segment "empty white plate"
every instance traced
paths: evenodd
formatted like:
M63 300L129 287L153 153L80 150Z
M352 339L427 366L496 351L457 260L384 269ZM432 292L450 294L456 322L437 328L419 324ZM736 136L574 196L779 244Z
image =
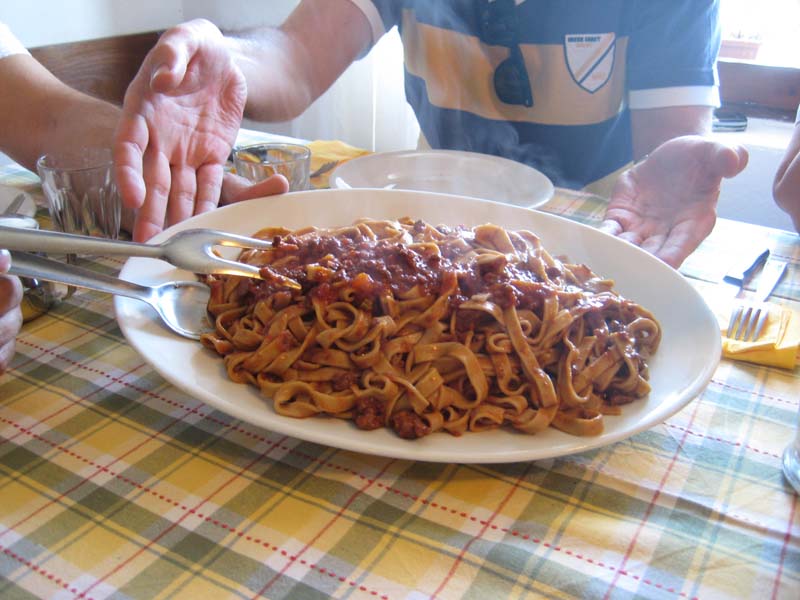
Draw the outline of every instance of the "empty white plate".
M331 175L330 184L332 188L379 188L437 192L484 199L530 208L535 208L545 203L553 196L554 187L549 178L539 171L527 165L509 159L479 153L448 150L413 150L370 154L350 160L337 167Z

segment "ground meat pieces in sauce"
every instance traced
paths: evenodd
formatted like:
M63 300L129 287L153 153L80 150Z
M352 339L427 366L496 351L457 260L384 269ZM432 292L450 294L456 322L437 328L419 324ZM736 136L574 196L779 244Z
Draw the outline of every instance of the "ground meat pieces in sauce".
M421 417L412 411L408 410L396 412L391 418L391 425L398 436L404 439L414 439L422 437L430 433L430 427L423 421Z
M383 403L379 400L371 396L359 398L356 402L354 421L357 427L363 430L372 430L384 427L385 415L385 409Z
M357 383L357 374L351 371L348 371L335 375L331 382L334 391L343 391L349 389Z

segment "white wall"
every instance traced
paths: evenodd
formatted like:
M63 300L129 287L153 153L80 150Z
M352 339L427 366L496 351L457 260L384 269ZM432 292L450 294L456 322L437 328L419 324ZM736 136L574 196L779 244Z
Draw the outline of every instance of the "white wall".
M200 17L207 18L222 28L235 30L264 25L277 25L283 22L300 0L183 0L183 8L185 19L191 19Z
M137 0L133 2L122 0L43 0L28 2L4 0L0 5L0 21L5 22L26 46L36 46L98 38L115 35L162 29L182 20L182 0Z
M200 17L207 18L222 28L235 30L250 27L280 24L300 0L0 0L0 22L5 22L27 47L31 47L164 29L181 22ZM339 139L360 147L376 150L392 150L415 147L419 129L412 111L405 101L402 74L402 46L396 32L384 37L368 57L351 66L334 85L299 118L287 123L258 123L246 120L243 126L306 139Z
M1 0L0 5L0 20L8 25L26 46L36 46L98 38L116 35L163 29L186 20L199 17L208 18L223 28L242 28L248 26L280 24L299 0L66 0L44 0L28 1Z

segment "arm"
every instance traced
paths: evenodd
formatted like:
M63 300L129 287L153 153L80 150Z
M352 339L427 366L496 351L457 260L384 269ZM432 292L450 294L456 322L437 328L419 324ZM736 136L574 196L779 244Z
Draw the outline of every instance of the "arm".
M123 200L129 208L139 209L133 238L142 242L161 230L165 219L170 223L217 206L224 164L235 139L247 103L248 115L260 120L279 121L298 115L321 94L373 39L367 18L348 0L304 0L279 29L260 29L226 39L212 23L199 19L168 30L149 54L127 92L115 143L116 174Z
M639 161L663 143L673 138L688 135L708 135L711 131L713 112L712 106L672 106L660 108L631 110L631 119L633 155L635 161Z
M111 104L78 92L60 81L32 57L26 54L17 54L0 60L0 139L0 149L22 165L34 171L37 158L47 152L57 152L62 148L73 148L78 139L83 144L110 147L120 110Z
M613 191L602 228L644 248L676 268L711 231L716 219L716 205L722 179L735 176L747 165L748 155L744 148L724 145L705 136L711 131L713 108L719 102L715 71L715 61L719 38L718 3L714 0L675 0L669 3L641 3L636 16L636 26L628 48L628 100L630 105L633 156L638 162L620 176Z
M246 116L260 121L271 122L289 120L298 116L332 85L354 60L369 48L373 40L370 25L361 10L348 0L303 0L278 29L264 29L236 34L227 39L237 64L241 68L247 82L248 92Z
M800 118L794 129L792 137L777 170L773 185L773 196L778 206L791 217L796 230L800 233ZM800 110L797 115L800 117Z

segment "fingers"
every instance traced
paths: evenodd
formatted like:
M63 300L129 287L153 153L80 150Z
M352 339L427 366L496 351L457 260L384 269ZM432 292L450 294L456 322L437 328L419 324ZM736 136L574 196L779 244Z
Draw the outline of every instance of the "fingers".
M194 214L195 206L195 198L197 190L197 179L194 169L186 165L176 165L171 167L171 187L169 193L169 199L167 209L167 224L170 225L180 222L190 217Z
M166 156L159 152L147 151L144 158L144 177L146 185L146 191L145 200L137 215L133 233L133 240L139 242L145 242L163 229L171 183L169 162Z
M644 237L640 232L634 231L623 231L617 235L618 238L627 241L632 244L638 246L642 244Z
M707 216L676 224L668 233L658 249L652 251L656 256L675 269L679 268L683 262L700 244L712 231L716 218L712 212Z
M247 180L235 174L226 173L223 180L221 201L219 205L225 205L251 199L285 193L289 190L288 180L282 175L274 175L258 183L252 184Z
M194 207L194 214L199 214L210 211L216 208L219 202L223 178L223 166L220 164L204 164L197 171L197 196Z
M3 333L0 333L0 376L7 371L13 357L15 350L15 335L6 340L2 337ZM19 320L21 323L21 311L17 310L16 313L20 315ZM4 318L0 318L1 323Z
M651 254L658 256L664 245L667 239L667 234L660 233L649 237L641 241L640 246L641 248Z
M611 219L605 219L598 227L599 230L610 235L615 236L619 235L624 230L621 224L615 220Z
M20 329L22 322L22 314L19 306L22 296L22 288L18 278L2 274L0 278L0 374L5 372L13 356L16 336ZM7 253L3 252L5 256L3 260L7 263ZM7 268L7 264L3 269Z
M115 176L119 193L125 206L131 209L137 209L144 203L146 191L142 171L143 155L149 141L148 129L146 123L141 115L133 115L125 116L121 119L116 132L113 148L113 155L115 167Z
M4 249L0 249L0 274L6 273L10 266L10 253Z

